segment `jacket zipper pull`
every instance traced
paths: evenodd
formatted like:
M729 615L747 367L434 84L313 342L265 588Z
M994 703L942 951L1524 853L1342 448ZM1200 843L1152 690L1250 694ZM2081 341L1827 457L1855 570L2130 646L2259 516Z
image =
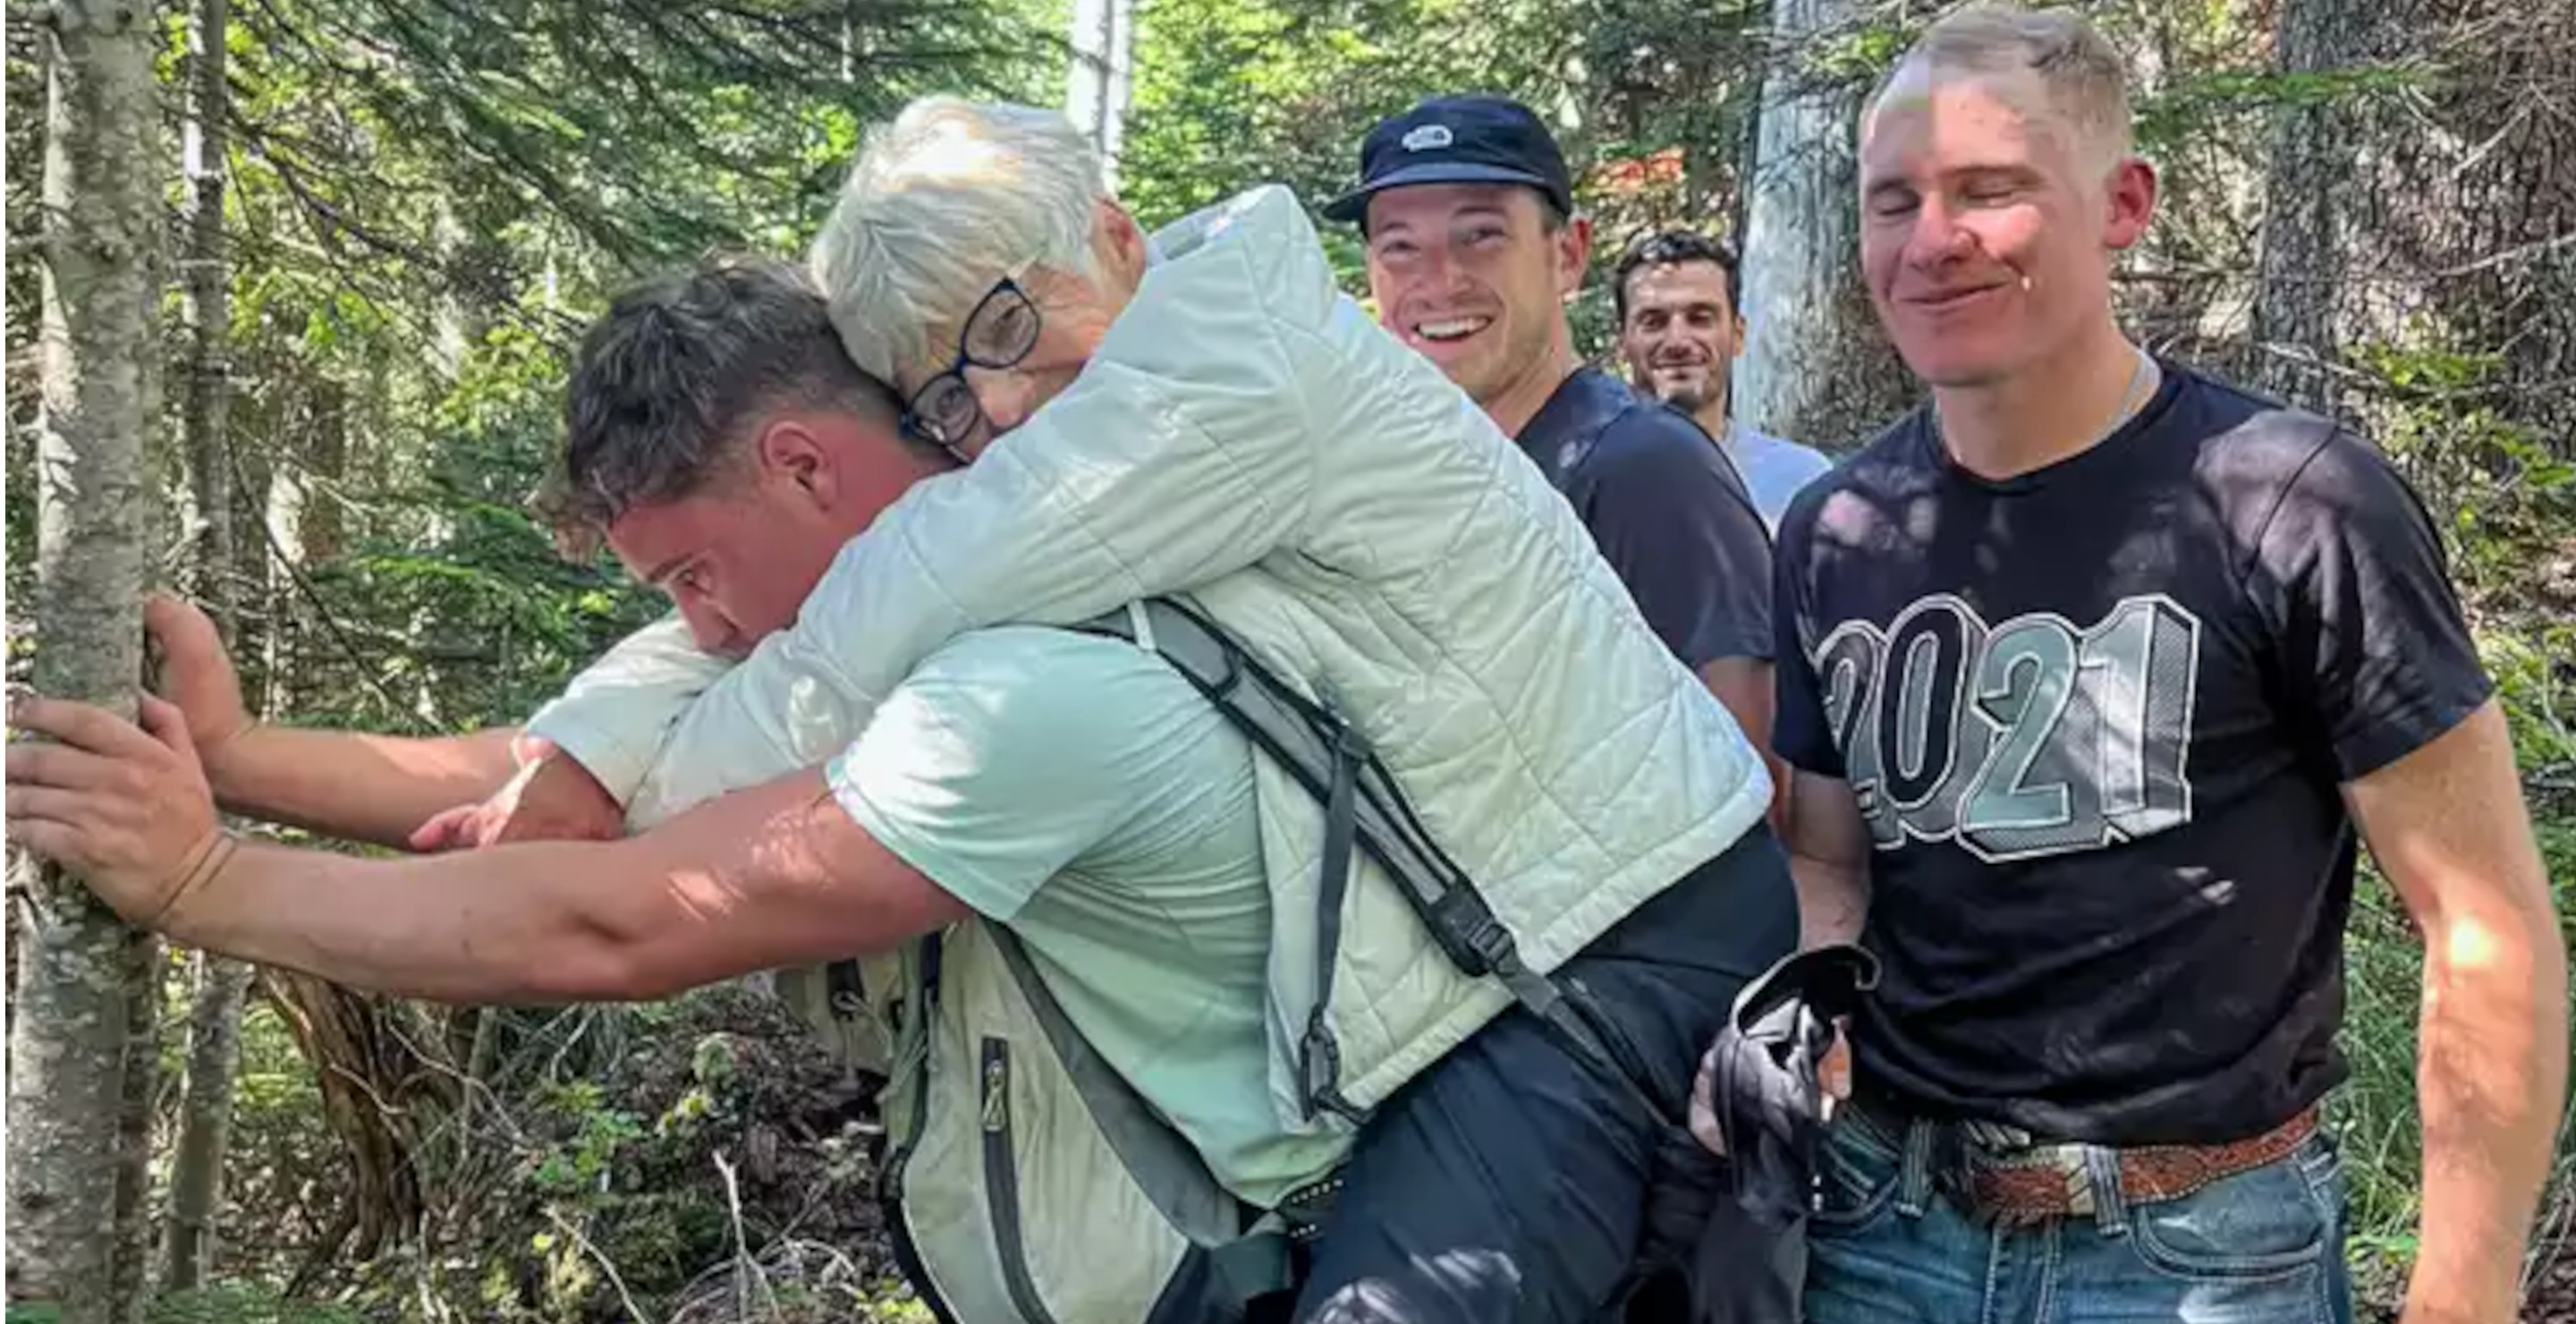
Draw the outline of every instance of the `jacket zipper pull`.
M1007 1071L1005 1059L992 1055L985 1061L983 1075L982 1126L988 1132L1000 1132L1007 1126Z

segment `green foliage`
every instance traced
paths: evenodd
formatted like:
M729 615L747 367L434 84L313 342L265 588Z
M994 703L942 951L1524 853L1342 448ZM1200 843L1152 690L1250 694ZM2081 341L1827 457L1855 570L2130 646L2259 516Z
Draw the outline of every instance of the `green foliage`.
M2502 698L2518 755L2542 784L2534 788L2535 801L2542 814L2544 830L2557 823L2557 815L2567 815L2566 827L2576 830L2576 761L2576 675L2571 675L2567 659L2576 658L2576 619L2537 620L2521 631L2494 635L2486 641L2484 652ZM2576 868L2561 868L2552 874L2562 882L2576 886Z
M2454 347L2431 333L2421 333L2412 342L2363 344L2351 352L2384 405L2378 438L2428 503L2455 550L2455 576L2471 599L2519 612L2558 598L2576 604L2576 525L2576 466L2513 417L2510 401L2498 390L2504 366L2501 353ZM2533 622L2538 634L2529 640L2545 656L2567 657L2568 619L2564 612Z
M2420 328L2408 342L2364 344L2348 351L2377 406L2375 434L2424 500L2446 542L2521 760L2547 878L2552 880L2564 938L2576 947L2576 662L2576 469L2512 418L2499 355L2455 346ZM2359 887L2346 945L2349 1000L2343 1043L2354 1074L2336 1101L2354 1197L2352 1253L2357 1272L2383 1296L2394 1294L2417 1246L2421 1204L2420 1122L2415 1077L2423 967L2421 940L2395 896L2374 870ZM2576 1228L2576 1133L2563 1131L2543 1212L2542 1249L2551 1244L2550 1229Z
M1885 76L1894 66L1916 34L1912 25L1876 22L1829 34L1800 55L1809 76L1836 83L1869 82Z
M635 1113L604 1105L597 1082L582 1080L557 1084L540 1105L572 1121L572 1134L562 1142L537 1152L528 1178L538 1191L552 1198L582 1201L601 1189L620 1148L644 1133Z
M1370 122L1434 91L1494 90L1538 99L1572 46L1565 7L1542 0L1470 5L1462 0L1350 0L1320 5L1283 0L1213 3L1208 0L1142 0L1132 116L1121 165L1123 194L1150 221L1167 221L1257 182L1283 182L1314 202L1347 185L1355 169L1357 143ZM1446 32L1450 39L1427 45L1416 38L1428 32Z
M1122 194L1150 222L1166 221L1259 182L1282 182L1316 205L1352 184L1360 139L1372 122L1430 95L1482 91L1518 96L1551 122L1578 174L1675 150L1685 168L1669 183L1648 187L1629 177L1587 179L1578 192L1618 239L1646 221L1711 223L1725 209L1759 72L1758 10L1739 1L1683 7L1643 0L1514 0L1499 4L1438 0L1343 0L1321 5L1283 0L1142 0L1133 114L1122 161ZM1335 265L1358 285L1356 238L1332 226Z
M2153 154L2202 131L2213 121L2269 110L2327 105L2356 106L2423 88L2432 78L2428 68L2413 64L2391 64L2302 72L2282 72L2259 67L2226 67L2185 72L2137 100L2135 136L2142 149Z
M227 1282L187 1292L164 1295L152 1303L146 1312L146 1324L363 1324L363 1316L344 1307L287 1301L270 1288L254 1284Z
M900 1318L878 1312L901 1303L877 1235L864 1136L847 1124L840 1070L778 1004L731 989L709 989L668 1004L612 1012L619 1024L592 1026L620 1046L594 1067L545 1072L476 1143L508 1152L507 1181L477 1202L460 1239L435 1257L447 1293L476 1299L475 1317L521 1324L622 1319L627 1295L652 1319L681 1318L689 1303L722 1292L705 1277L747 1246L781 1295L781 1321ZM366 1296L398 1307L404 1282L370 1275ZM813 1313L788 1309L801 1293ZM729 1191L718 1161L736 1170Z

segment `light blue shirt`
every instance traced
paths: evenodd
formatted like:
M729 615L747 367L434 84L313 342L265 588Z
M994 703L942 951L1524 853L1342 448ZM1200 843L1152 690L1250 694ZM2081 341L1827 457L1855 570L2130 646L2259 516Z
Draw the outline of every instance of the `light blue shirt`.
M1276 1120L1269 1091L1266 998L1272 915L1256 809L1252 747L1224 715L1160 658L1131 643L1059 629L1007 625L960 635L931 656L891 693L828 773L838 804L876 840L970 908L1014 930L1080 1034L1197 1148L1217 1178L1238 1195L1264 1206L1329 1172L1346 1145L1332 1136L1291 1137Z
M1723 446L1736 467L1760 516L1775 531L1792 498L1808 483L1830 471L1833 462L1818 450L1770 436L1731 420Z

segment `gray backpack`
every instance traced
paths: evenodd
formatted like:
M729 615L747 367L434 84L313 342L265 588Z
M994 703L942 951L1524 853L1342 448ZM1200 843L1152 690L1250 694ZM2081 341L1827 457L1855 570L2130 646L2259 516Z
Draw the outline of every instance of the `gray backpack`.
M1071 1025L1007 928L975 918L885 956L778 973L777 989L848 1063L885 1072L879 1103L887 1134L878 1185L899 1264L933 1313L947 1324L1155 1324L1240 1319L1258 1297L1291 1289L1289 1241L1312 1233L1339 1179L1326 1179L1277 1210L1251 1209L1222 1188L1189 1143L1107 1065ZM1552 980L1523 968L1508 932L1414 818L1390 776L1337 717L1297 695L1191 607L1157 598L1073 628L1129 640L1162 656L1326 806L1318 987L1329 991L1353 849L1366 850L1400 886L1447 956L1471 974L1492 974L1596 1063L1633 1082ZM1334 1092L1336 1056L1320 998L1309 1019L1300 1060L1308 1106L1356 1115Z

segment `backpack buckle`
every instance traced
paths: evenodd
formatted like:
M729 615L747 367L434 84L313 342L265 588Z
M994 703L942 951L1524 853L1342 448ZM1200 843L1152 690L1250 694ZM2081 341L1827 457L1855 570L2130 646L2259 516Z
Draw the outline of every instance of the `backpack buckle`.
M824 969L827 992L827 1004L836 1019L857 1019L867 1006L862 974L856 960L844 958L827 963Z
M1312 1120L1319 1111L1333 1113L1356 1125L1365 1121L1367 1112L1350 1103L1337 1089L1340 1063L1338 1045L1326 1021L1325 1007L1319 1002L1312 1012L1299 1044L1300 1101L1306 1120Z
M1503 972L1519 963L1514 937L1470 886L1452 886L1430 905L1426 917L1435 939L1453 963L1470 978Z

